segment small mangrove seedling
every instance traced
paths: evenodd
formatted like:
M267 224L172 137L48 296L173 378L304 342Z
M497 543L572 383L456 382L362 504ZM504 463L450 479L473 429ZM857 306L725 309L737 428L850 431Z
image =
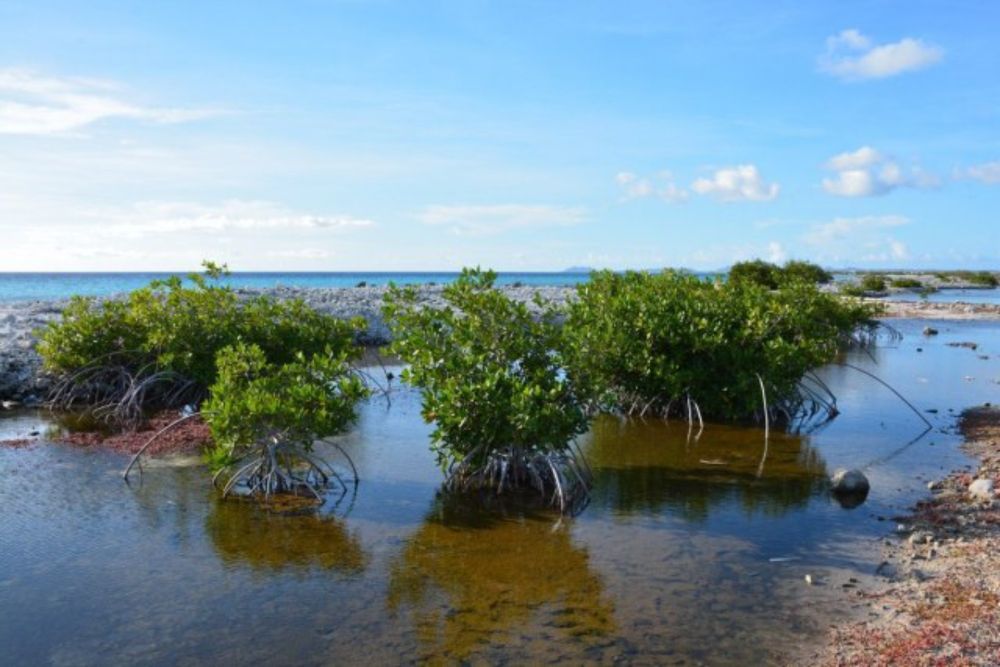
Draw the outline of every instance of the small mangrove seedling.
M422 390L424 420L435 424L431 445L447 477L444 488L456 491L487 489L500 493L531 489L563 511L572 513L582 508L588 496L591 474L573 439L586 430L588 421L580 401L565 375L559 349L560 333L555 309L536 298L534 312L524 303L513 301L494 287L496 273L466 268L457 280L443 289L444 307L419 307L415 289L392 286L387 294L384 313L394 332L390 350L408 363L402 380Z
M203 407L203 415L211 430L214 446L207 453L208 462L216 469L215 482L222 480L223 497L236 490L266 500L275 494L310 495L321 502L320 489L335 481L346 494L348 487L340 471L315 454L313 442L343 432L355 419L355 405L369 393L360 376L351 367L351 352L327 350L321 354L306 355L299 351L291 362L280 364L269 363L261 347L240 343L220 351L218 357L218 376ZM348 454L336 442L330 444L344 456L356 485L358 480L356 469Z

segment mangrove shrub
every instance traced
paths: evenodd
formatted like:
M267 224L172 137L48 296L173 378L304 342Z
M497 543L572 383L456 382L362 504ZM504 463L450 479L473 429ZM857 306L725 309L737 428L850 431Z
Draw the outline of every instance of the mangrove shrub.
M773 290L790 283L801 282L812 284L825 284L831 282L833 278L832 274L816 264L800 260L790 260L782 266L759 259L735 263L728 272L728 281L735 283L748 283L768 288Z
M221 349L217 358L217 378L201 411L212 432L213 447L208 453L209 461L217 470L216 480L224 473L230 473L224 488L224 496L238 485L253 495L268 497L276 493L310 494L319 499L318 489L334 479L347 491L343 478L334 468L313 454L314 441L343 431L355 420L355 404L368 395L367 389L352 367L353 350L327 348L321 353L308 355L302 351L295 352L292 360L286 363L272 363L259 345L242 343Z
M577 299L570 304L563 334L563 355L569 377L593 410L638 415L681 415L691 419L693 414L721 420L744 420L763 416L761 384L767 389L769 417L791 422L835 410L832 396L818 380L802 382L812 369L833 360L840 346L858 334L874 331L873 309L820 292L815 286L795 281L776 291L749 281L708 282L678 272L617 274L605 271L593 273L589 282L577 286Z
M586 429L587 419L575 391L562 372L563 362L559 353L560 331L555 310L536 299L537 314L525 304L513 301L495 287L495 272L466 269L456 281L443 289L444 306L420 308L415 289L392 287L386 297L385 315L394 333L390 350L409 364L403 373L403 380L422 390L424 419L435 424L431 442L439 463L448 474L446 487L453 489L490 488L499 493L509 489L534 489L564 509L571 508L576 500L585 496L588 478L572 447L572 439Z
M257 346L269 362L278 365L293 361L298 353L309 355L324 353L328 348L335 357L353 348L358 324L316 312L301 300L279 301L266 296L241 296L220 281L227 269L206 262L206 273L158 280L119 299L73 298L61 318L41 332L39 350L47 370L61 378L53 394L51 403L60 408L86 407L108 421L127 427L137 427L145 408L168 408L203 401L218 372L216 357L221 349L240 343Z

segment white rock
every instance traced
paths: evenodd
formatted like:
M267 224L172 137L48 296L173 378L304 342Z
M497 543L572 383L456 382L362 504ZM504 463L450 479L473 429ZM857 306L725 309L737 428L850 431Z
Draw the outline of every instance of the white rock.
M980 478L973 481L968 488L969 493L973 498L981 500L992 500L994 497L994 483L992 479L984 478Z

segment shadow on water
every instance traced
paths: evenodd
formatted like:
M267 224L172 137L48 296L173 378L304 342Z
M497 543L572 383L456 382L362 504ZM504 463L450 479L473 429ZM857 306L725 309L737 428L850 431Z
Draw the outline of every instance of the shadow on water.
M583 449L595 470L594 504L624 514L668 511L691 521L704 521L709 517L712 507L738 503L747 514L760 513L771 516L779 516L809 503L810 498L827 488L827 472L822 456L810 446L807 437L772 432L766 452L761 429L709 425L698 440L690 438L686 424L622 420L609 416L597 419L582 443Z
M519 513L515 504L507 504L504 513L472 503L468 496L440 496L421 526L408 538L389 568L387 607L393 615L409 616L417 633L421 660L463 661L474 654L486 658L524 649L528 643L558 641L562 651L574 654L596 638L605 637L615 630L612 601L605 595L601 578L591 567L588 551L574 544L568 526L549 513L530 510Z

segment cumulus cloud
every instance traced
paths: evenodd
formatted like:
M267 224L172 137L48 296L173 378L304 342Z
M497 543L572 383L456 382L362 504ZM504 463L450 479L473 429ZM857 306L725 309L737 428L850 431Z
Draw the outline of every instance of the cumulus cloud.
M0 71L0 134L49 135L71 132L105 119L116 118L127 118L159 123L179 123L217 115L218 111L206 110L146 107L121 100L119 84L93 79L43 76L29 70L4 68Z
M678 203L686 201L689 197L689 192L676 184L672 173L668 171L660 171L655 179L640 177L631 172L619 172L615 177L615 181L622 188L623 196L626 200L656 196L670 203Z
M869 146L863 146L855 151L842 153L830 158L825 166L836 174L832 177L824 179L822 183L825 191L836 196L852 198L884 195L898 188L905 187L920 189L934 188L940 186L940 178L917 167L906 169L900 166L898 162Z
M429 225L450 227L455 233L472 235L488 235L521 228L560 227L574 226L587 220L587 215L583 208L541 205L500 204L498 205L436 205L427 207L417 218L422 222Z
M921 40L908 37L896 42L884 44L874 44L871 39L856 29L848 29L828 38L826 51L819 61L822 70L841 79L850 81L887 78L907 72L921 70L937 63L943 58L944 52L940 47L926 43Z
M985 184L992 185L1000 184L1000 160L967 167L959 172L958 177L965 178L978 181Z
M776 183L766 183L755 165L747 164L719 169L709 178L699 178L692 183L691 189L701 195L711 195L723 202L752 201L769 201L777 198L780 186Z
M827 222L814 225L803 238L805 244L815 247L817 257L826 261L849 262L872 262L897 261L909 258L910 254L905 243L893 236L891 230L910 224L910 219L899 215L881 215L883 216L839 217Z
M109 222L105 230L112 234L131 237L160 234L210 232L215 233L255 230L320 230L337 230L369 227L375 224L371 220L346 216L319 215L297 212L274 203L265 201L230 200L218 205L178 202L143 202L124 210L112 211L95 211L90 213L90 218L103 218Z

